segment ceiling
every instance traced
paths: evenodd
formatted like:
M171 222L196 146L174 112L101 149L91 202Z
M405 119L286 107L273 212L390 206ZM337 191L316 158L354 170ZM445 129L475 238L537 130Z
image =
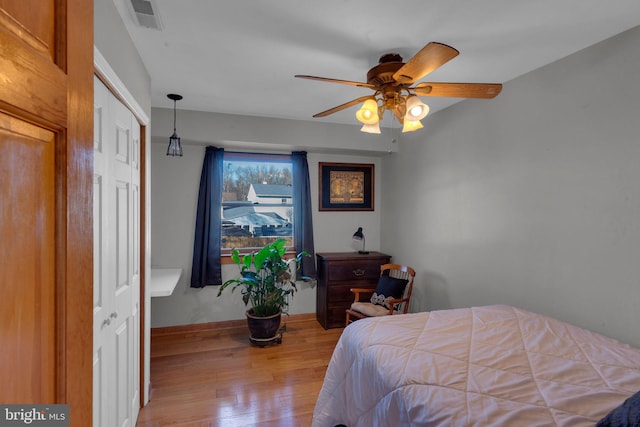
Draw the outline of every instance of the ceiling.
M160 30L142 27L134 19L130 0L113 0L151 77L151 107L172 108L174 103L165 97L169 93L181 94L185 98L177 103L179 109L334 123L357 124L354 116L357 106L320 119L311 118L314 114L371 93L371 89L294 78L295 73L365 82L367 72L384 53L399 53L406 61L430 41L445 43L460 51L460 55L420 81L505 83L512 79L640 24L640 0L538 0L534 1L494 0L326 0L318 1L284 0L263 1L249 0L218 1L204 0L151 0L155 16L161 24ZM432 112L448 107L460 99L430 97L422 99L429 104ZM481 104L492 100L473 100Z

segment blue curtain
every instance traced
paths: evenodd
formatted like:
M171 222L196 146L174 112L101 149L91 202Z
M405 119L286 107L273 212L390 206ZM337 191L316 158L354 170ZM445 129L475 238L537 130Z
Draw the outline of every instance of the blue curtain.
M313 232L311 199L310 184L307 159L307 153L303 151L292 152L293 190L294 218L293 225L295 249L299 252L303 250L309 253L311 257L304 257L298 275L316 278L316 271Z
M221 233L220 229L223 176L223 169L224 149L208 146L206 150L201 176L195 230L191 282L191 287L200 288L210 285L222 285L221 266Z

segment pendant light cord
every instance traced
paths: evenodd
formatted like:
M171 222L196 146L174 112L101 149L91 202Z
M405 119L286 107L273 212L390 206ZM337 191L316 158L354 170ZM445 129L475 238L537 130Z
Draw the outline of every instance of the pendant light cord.
M176 131L176 101L174 98L174 134Z

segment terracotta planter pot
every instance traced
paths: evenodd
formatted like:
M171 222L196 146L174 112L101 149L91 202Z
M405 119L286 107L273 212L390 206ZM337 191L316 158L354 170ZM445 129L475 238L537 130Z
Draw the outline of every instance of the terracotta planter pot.
M252 308L246 312L247 320L252 339L262 340L275 338L280 327L281 319L281 312L268 317L257 317L252 314Z

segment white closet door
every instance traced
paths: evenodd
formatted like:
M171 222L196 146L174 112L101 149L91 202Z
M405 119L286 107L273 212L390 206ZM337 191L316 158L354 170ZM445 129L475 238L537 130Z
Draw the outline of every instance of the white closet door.
M113 227L111 215L106 214L111 199L113 187L109 182L113 173L113 167L108 160L108 146L113 138L107 133L113 129L110 125L109 102L110 94L108 89L94 76L94 204L93 208L94 218L94 304L93 335L94 339L93 358L93 427L106 427L115 426L115 414L112 395L114 397L113 383L110 379L112 372L111 366L115 358L114 346L110 345L112 332L110 315L114 307L114 293L109 291L109 284L113 282L113 236L109 230Z
M130 111L112 95L100 81L95 79L95 127L96 143L94 149L94 392L94 427L133 427L138 414L140 393L139 374L139 297L140 239L139 190L140 180L139 157L139 125Z
M132 143L131 178L132 198L131 202L132 212L131 222L132 228L130 235L132 251L131 256L131 313L130 317L132 334L131 371L131 396L129 401L131 412L132 426L135 425L139 411L140 405L140 316L140 274L141 264L140 260L141 248L141 233L140 226L141 222L140 211L140 183L141 179L140 158L140 125L131 113L131 139Z

